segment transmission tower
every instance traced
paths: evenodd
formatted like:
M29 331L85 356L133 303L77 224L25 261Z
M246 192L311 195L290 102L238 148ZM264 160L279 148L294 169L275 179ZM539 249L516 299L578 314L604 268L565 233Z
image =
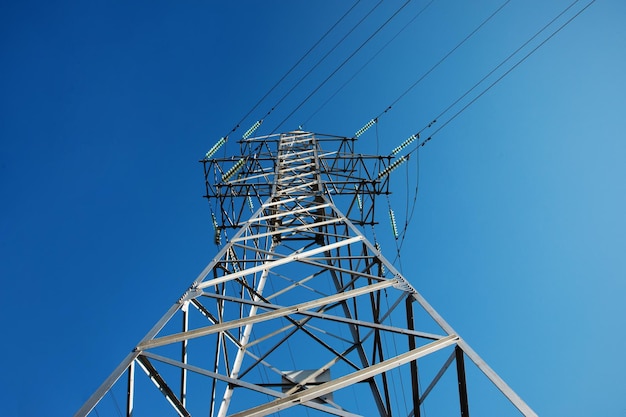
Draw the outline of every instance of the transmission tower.
M349 416L420 416L428 401L443 398L444 403L462 416L470 416L465 361L467 357L523 416L536 415L458 335L381 253L379 245L366 236L365 228L376 225L376 196L389 194L389 175L400 161L390 156L364 155L354 153L355 139L297 131L281 134L239 140L240 158L214 158L225 139L220 140L203 159L207 194L219 252L185 292L75 415L104 415L104 398L110 393L125 399L127 416L157 415L203 416L326 415ZM154 412L159 406L167 411Z

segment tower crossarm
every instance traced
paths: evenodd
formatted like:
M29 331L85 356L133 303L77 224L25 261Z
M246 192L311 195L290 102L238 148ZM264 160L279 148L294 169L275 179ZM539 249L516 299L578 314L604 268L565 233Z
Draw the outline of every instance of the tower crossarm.
M392 165L393 156L383 156L359 154L354 152L355 138L315 134L302 131L294 131L286 134L257 137L239 141L240 156L225 158L206 158L202 160L205 175L206 197L214 214L214 225L217 235L240 227L245 219L265 202L288 198L326 196L343 209L350 220L359 226L376 224L374 207L377 195L390 194L388 176L379 177L378 173Z

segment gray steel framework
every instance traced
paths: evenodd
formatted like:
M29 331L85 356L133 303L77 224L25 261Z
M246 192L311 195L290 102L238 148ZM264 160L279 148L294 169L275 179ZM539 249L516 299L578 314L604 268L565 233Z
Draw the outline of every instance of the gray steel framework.
M466 386L465 357L472 361L524 416L536 415L456 333L369 240L359 226L375 223L375 196L388 193L388 174L393 166L392 158L354 154L354 139L298 131L240 141L243 158L204 159L208 198L215 208L213 216L217 242L225 242L218 253L186 291L78 411L75 416L87 416L114 386L121 385L126 398L126 416L154 415L153 401L140 403L140 397L151 389L137 382L141 378L152 383L173 415L247 416L280 415L391 415L419 416L426 399L442 382L452 363L456 363L455 391L451 395L461 416L469 416L469 400ZM423 378L423 369L431 369L428 380ZM337 208L339 204L346 206L346 215ZM254 211L246 217L245 209Z

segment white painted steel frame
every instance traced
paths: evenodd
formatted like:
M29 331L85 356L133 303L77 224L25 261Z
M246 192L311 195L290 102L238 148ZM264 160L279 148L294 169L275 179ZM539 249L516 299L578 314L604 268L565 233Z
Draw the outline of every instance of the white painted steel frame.
M370 388L373 401L381 415L389 414L391 406L386 374L448 346L457 346L524 416L537 416L529 406L473 351L364 235L336 206L327 187L339 191L334 182L326 183L321 179L344 160L336 159L332 166L321 160L315 136L305 131L278 136L275 172L265 174L273 176L272 194L233 235L182 296L157 323L78 411L75 416L87 416L123 374L128 371L126 416L132 415L135 404L135 363L145 371L180 415L188 415L188 371L212 379L209 416L220 402L219 417L227 416L236 387L271 396L275 400L236 412L233 416L265 415L295 406L303 406L330 414L345 416L357 415L341 407L337 401L323 400L323 396L364 381ZM270 359L276 349L284 349L290 339L300 333L330 356L303 380L294 381ZM388 322L396 309L408 297L415 301L443 331L442 335L402 327ZM194 340L211 336L215 341L213 371L189 363L188 351ZM292 385L282 392L242 379L259 366L281 376ZM392 357L384 358L383 337L417 338L428 343ZM179 397L156 371L149 359L180 369ZM316 374L336 370L339 363L345 363L352 371L317 385L311 383ZM422 404L454 359L454 352L418 399ZM211 325L189 328L189 303ZM152 350L180 343L179 359L169 358ZM180 332L162 334L164 328L180 311L183 326ZM285 306L284 297L293 294L309 294L308 299ZM400 291L392 305L384 305L382 295L389 290ZM327 328L329 323L345 326L351 336L339 335ZM267 282L281 280L287 282L284 286L266 291ZM273 324L275 328L265 327L252 339L252 326ZM334 295L318 288L321 280L336 290ZM359 186L360 195L371 194L377 187ZM281 272L297 265L304 276ZM217 397L219 383L225 388L222 398ZM239 317L231 317L234 306L238 306ZM244 358L251 358L253 362L243 369ZM232 286L240 291L230 294L225 291ZM344 349L337 349L339 343L348 343ZM228 352L234 347L236 353L232 358ZM266 350L254 353L253 348Z
M361 370L337 379L286 397L268 404L244 411L233 415L232 417L251 417L262 416L294 406L302 402L310 400L369 378L391 369L418 359L419 358L449 346L459 339L455 334L414 350L371 366L366 369Z

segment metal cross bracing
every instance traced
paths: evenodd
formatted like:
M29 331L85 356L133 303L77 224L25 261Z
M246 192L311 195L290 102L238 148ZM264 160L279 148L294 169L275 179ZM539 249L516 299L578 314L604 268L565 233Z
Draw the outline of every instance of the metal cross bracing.
M354 223L360 225L375 225L374 199L378 195L389 193L389 177L377 178L378 173L390 165L393 156L385 156L356 154L354 148L356 139L334 136L298 132L293 134L295 139L287 143L282 135L273 135L247 139L239 141L241 156L205 159L201 161L204 165L206 196L214 204L215 225L220 238L229 229L237 229L256 207L270 197L275 201L288 193L296 196L297 190L285 189L285 185L300 187L303 191L310 192L309 182L314 181L318 188L315 192L327 195L345 205L348 218ZM281 161L286 165L280 170L276 170ZM280 182L275 182L275 178L280 178Z
M88 415L112 389L126 398L126 416L154 415L157 406L171 410L172 415L247 416L279 415L396 416L420 416L426 403L441 400L462 416L470 415L464 360L468 357L523 415L536 415L473 351L380 252L357 225L374 224L375 195L388 192L388 178L378 174L390 165L390 159L353 154L353 139L324 136L298 131L286 134L241 141L244 158L204 160L208 200L218 202L217 230L224 243L216 256L179 299L75 415ZM248 197L253 197L254 212L246 219L241 206L250 208ZM343 213L336 204L341 199L351 216ZM337 151L327 151L320 145L335 143ZM236 173L231 172L241 159Z

